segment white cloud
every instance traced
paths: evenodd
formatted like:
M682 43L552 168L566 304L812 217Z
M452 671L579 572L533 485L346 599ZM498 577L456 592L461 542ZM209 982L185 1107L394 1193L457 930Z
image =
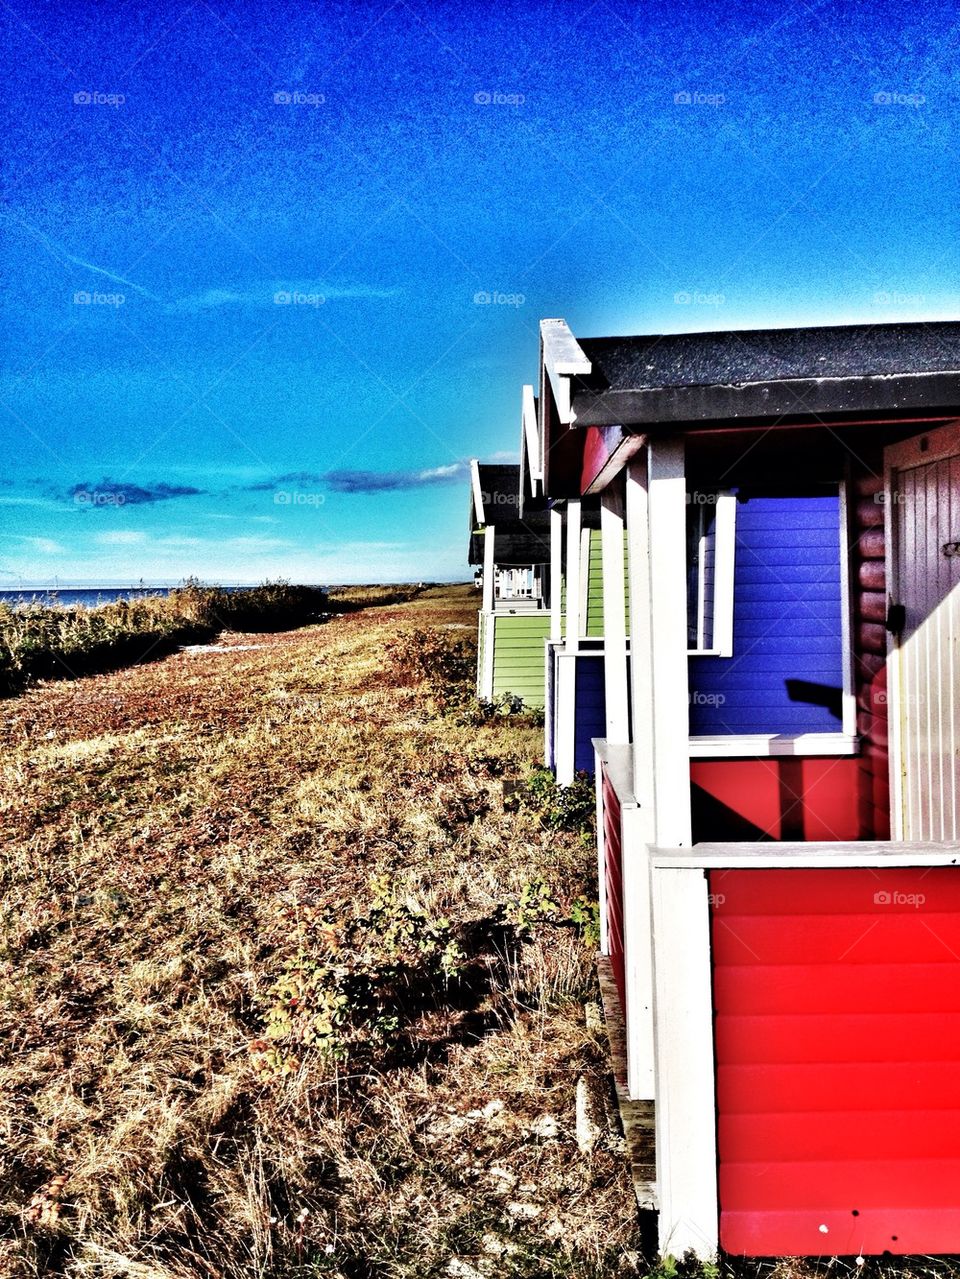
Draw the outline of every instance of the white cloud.
M57 542L51 539L43 537L27 536L23 536L20 540L32 550L39 554L50 555L57 555L65 553L65 548Z
M386 299L398 296L402 290L395 288L384 288L363 284L337 285L315 280L269 281L256 283L252 288L239 290L213 287L200 293L189 295L169 303L166 309L178 313L193 314L224 307L237 306L275 306L275 295L280 294L299 294L331 300L350 298Z

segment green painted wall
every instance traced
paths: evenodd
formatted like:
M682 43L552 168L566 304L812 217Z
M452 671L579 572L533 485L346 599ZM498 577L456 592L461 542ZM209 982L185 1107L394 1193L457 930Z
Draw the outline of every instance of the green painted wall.
M495 698L507 693L521 698L526 706L543 708L545 697L544 681L545 665L544 642L550 632L550 614L546 611L524 614L501 614L495 616L494 663L493 693Z
M601 531L597 529L590 530L587 570L586 623L584 633L587 637L602 637L604 633L603 624L603 585ZM624 587L626 599L626 621L629 630L629 584L628 543L625 530L624 535Z
M478 638L477 661L477 695L481 697L482 693L480 685L484 668L484 660L487 626L487 615L480 609L478 616Z

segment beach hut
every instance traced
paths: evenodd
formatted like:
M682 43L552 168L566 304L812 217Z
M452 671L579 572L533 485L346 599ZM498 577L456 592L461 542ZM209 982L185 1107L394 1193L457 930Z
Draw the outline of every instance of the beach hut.
M528 708L543 708L545 698L544 645L550 628L549 513L530 499L521 514L521 466L485 464L471 461L469 563L479 567L482 596L478 622L478 653L477 696L490 701L505 696L519 697Z
M576 339L562 319L541 324L541 404L544 495L567 504L599 499L603 564L605 732L596 739L602 941L612 1024L624 1022L625 1094L654 1117L655 1171L644 1193L659 1211L660 1248L666 1254L816 1255L960 1252L960 451L960 322Z
M595 766L594 738L605 733L604 642L604 580L601 544L601 505L598 497L582 497L576 487L565 483L546 442L553 426L544 416L552 407L550 395L535 397L531 386L523 388L522 491L541 509L550 508L549 539L552 581L557 585L551 596L551 620L545 655L545 762L562 784L570 784L578 772L592 773Z

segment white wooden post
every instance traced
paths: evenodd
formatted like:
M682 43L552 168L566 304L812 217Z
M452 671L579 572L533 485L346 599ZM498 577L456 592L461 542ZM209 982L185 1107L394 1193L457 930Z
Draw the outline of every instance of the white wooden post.
M495 595L496 564L495 557L495 526L487 525L484 532L484 550L482 616L484 628L483 657L479 683L479 697L489 700L493 698L493 683L496 636Z
M556 779L561 785L568 785L574 781L576 749L576 671L578 658L576 654L570 654L568 648L562 647L557 650L556 657L555 705L556 733L554 746Z
M631 1099L653 1100L655 1093L653 1014L653 972L648 849L655 841L653 767L653 692L651 656L651 622L649 568L649 524L646 452L627 469L625 504L629 543L628 556L630 608L633 787L636 806L622 812L623 935L627 1015L626 1022L627 1087Z
M496 566L495 555L495 526L487 524L484 534L483 594L482 605L485 612L492 612L494 608L494 599Z
M628 468L626 494L630 604L632 724L635 809L624 813L623 840L624 941L628 1015L627 1024L628 1091L633 1099L659 1097L659 1069L655 1046L654 941L651 928L649 849L654 845L687 846L691 841L688 718L686 567L686 502L683 441L652 442Z
M550 606L551 610L550 639L559 643L563 637L563 515L562 508L553 507L550 511Z
M656 1139L660 1253L680 1258L690 1251L703 1261L716 1258L719 1236L715 1096L708 881L703 869L656 869L652 873L653 932L656 946L655 988L657 1068L656 1091Z
M626 490L626 518L629 543L627 568L630 603L631 697L633 757L633 790L638 803L645 811L650 825L644 842L653 843L655 835L653 820L653 677L651 658L652 640L649 552L650 539L648 501L647 460L645 451L627 467Z
M624 502L620 485L616 483L606 487L601 496L601 535L604 624L604 674L607 741L613 744L627 744L630 740L628 702L624 547Z
M684 467L684 445L683 438L649 442L648 449L648 511L649 523L650 647L652 671L653 711L652 759L654 790L655 842L661 846L682 847L691 843L686 551L686 489Z
M581 628L581 505L580 499L570 499L567 504L566 571L566 613L565 636L567 652L578 653Z

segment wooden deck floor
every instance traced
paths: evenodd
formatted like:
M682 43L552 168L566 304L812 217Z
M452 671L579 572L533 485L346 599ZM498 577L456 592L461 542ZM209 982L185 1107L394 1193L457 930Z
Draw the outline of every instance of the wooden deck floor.
M630 1100L627 1093L625 1031L618 995L609 960L601 955L598 960L598 975L617 1099L634 1190L640 1210L657 1211L655 1141L655 1102Z

